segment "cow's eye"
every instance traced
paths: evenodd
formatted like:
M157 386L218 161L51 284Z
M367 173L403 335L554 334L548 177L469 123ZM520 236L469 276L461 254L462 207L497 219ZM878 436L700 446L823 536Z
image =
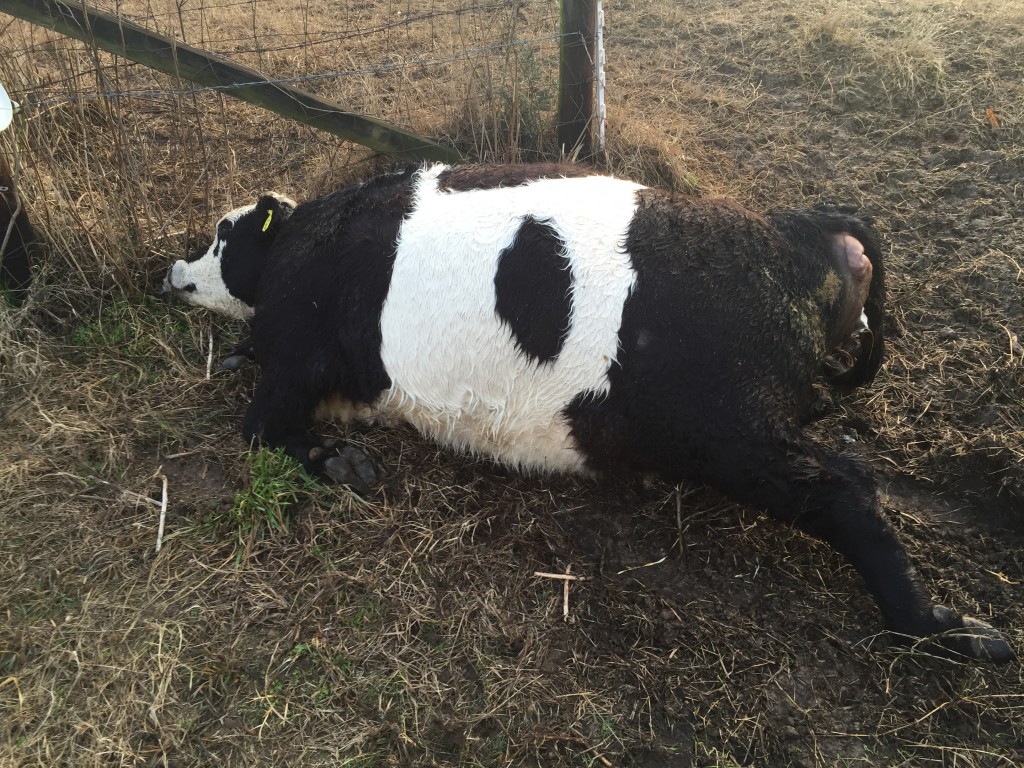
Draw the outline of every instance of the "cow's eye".
M217 230L218 236L222 237L232 230L233 226L233 221L229 220L224 220L219 222L217 226Z

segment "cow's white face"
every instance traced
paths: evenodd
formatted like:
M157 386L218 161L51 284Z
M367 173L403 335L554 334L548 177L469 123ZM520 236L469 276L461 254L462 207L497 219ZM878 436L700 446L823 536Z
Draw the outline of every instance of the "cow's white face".
M253 315L257 289L266 256L281 224L290 215L296 204L288 198L276 193L268 193L255 204L233 209L217 222L215 239L209 247L173 264L165 279L164 288L187 303L238 319L248 319Z

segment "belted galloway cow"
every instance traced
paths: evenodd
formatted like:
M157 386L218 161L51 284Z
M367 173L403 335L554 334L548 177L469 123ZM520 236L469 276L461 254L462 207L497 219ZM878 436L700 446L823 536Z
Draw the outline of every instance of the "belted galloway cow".
M1013 659L1011 645L989 625L934 603L881 510L871 469L862 461L810 440L801 429L812 417L814 382L831 350L852 344L852 365L825 378L844 388L868 383L882 364L884 281L879 241L868 224L836 208L756 214L732 202L681 196L573 166L430 166L383 175L301 204L271 193L220 218L212 246L171 266L165 285L188 303L251 321L252 352L263 373L243 425L246 442L284 449L314 475L360 486L372 479L370 465L355 448L325 444L313 431L316 415L404 420L442 444L528 470L604 473L652 471L666 478L696 480L821 540L842 554L862 576L890 630L910 642L924 639L938 651L997 661Z

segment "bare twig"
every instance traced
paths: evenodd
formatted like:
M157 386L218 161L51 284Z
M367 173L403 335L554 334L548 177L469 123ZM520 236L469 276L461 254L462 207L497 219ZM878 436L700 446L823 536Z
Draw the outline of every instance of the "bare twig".
M676 519L678 535L678 544L681 557L684 553L685 549L683 540L684 534L682 523L681 504L681 494L678 485L675 490L676 512Z
M577 576L569 573L562 574L536 571L532 574L537 577L545 578L568 581L587 581L586 577Z
M168 478L161 472L162 466L157 470L157 477L162 480L162 492L158 530L155 551L157 554L161 550L165 527L165 523L168 500Z
M89 481L104 485L120 491L121 498L125 500L129 500L135 503L147 503L155 506L159 506L159 502L148 496L121 487L115 484L92 475L88 476Z
M563 619L567 620L569 616L569 590L570 582L575 581L585 581L587 578L577 576L570 573L572 567L570 563L564 574L535 571L533 575L537 577L559 580L563 582Z
M570 580L563 580L563 619L567 621L569 614L569 592ZM567 566L566 576L568 576L571 569L571 564Z
M212 322L211 324L209 332L208 352L206 368L206 379L210 381L213 361L213 351L214 343Z
M616 575L620 575L643 568L655 566L665 562L668 558L668 555L666 555L658 560L646 563L636 566L629 567L616 572Z

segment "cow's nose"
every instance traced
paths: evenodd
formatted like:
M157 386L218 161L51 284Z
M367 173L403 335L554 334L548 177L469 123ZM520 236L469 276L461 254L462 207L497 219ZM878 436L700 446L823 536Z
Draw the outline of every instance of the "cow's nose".
M181 286L175 285L173 278L175 270L182 262L177 262L169 268L164 280L162 290L163 293L177 292L182 293L192 293L196 291L196 285L194 282Z
M159 291L161 295L167 295L171 293L173 289L171 281L171 277L173 266L172 266L165 275L160 285L160 289Z

